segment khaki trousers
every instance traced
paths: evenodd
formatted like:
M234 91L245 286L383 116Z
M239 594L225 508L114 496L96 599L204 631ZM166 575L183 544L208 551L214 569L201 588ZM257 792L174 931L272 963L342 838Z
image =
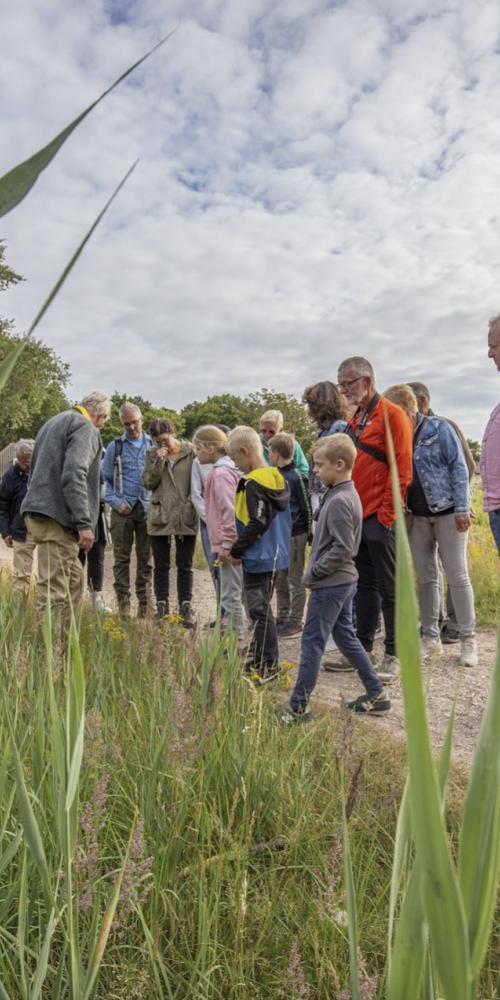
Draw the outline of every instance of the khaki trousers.
M36 545L33 541L27 540L24 542L13 540L13 585L15 589L24 592L29 591L33 569L33 561Z
M81 601L83 593L83 567L78 558L79 544L72 533L50 518L37 519L27 516L26 521L28 529L28 541L38 546L38 589L37 598L39 607L42 611L50 600L52 608L69 610L70 601L75 613Z

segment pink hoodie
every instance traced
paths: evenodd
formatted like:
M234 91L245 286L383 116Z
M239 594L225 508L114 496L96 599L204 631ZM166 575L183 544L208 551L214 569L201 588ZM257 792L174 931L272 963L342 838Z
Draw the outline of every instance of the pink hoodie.
M237 539L235 515L235 496L238 483L242 475L229 457L224 456L215 463L206 481L204 497L205 501L206 523L212 552L218 553L221 548L230 549Z

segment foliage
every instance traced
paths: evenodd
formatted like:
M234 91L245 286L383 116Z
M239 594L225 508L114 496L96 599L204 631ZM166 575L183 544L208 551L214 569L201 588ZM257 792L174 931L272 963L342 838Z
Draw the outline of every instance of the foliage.
M156 407L139 395L127 395L116 391L112 396L112 410L111 417L101 432L104 444L107 444L122 433L124 429L119 420L119 408L126 401L133 403L139 407L142 413L144 421L144 428L147 432L152 420L158 418L167 418L173 421L176 427L178 436L182 438L184 431L184 422L182 416L173 411L163 407Z
M5 261L5 243L0 240L0 291L3 291L11 285L15 285L24 280L22 276L18 274L9 267ZM0 320L0 328L1 330L4 321Z
M40 426L49 418L67 407L68 403L65 394L65 388L69 379L69 366L62 361L51 348L37 340L31 339L25 346L9 379L0 396L0 449L21 437L35 437ZM14 348L23 346L24 339L4 331L0 331L0 362L6 359Z
M296 435L307 455L316 436L316 430L309 420L303 405L293 395L264 388L243 397L232 394L225 394L208 397L204 402L195 401L186 405L181 412L185 422L185 432L188 437L192 436L197 427L209 423L221 423L233 427L239 424L246 424L258 430L260 418L264 411L270 409L280 409L284 416L284 429Z
M479 464L481 455L481 446L479 442L469 438L466 439L473 457L476 463Z

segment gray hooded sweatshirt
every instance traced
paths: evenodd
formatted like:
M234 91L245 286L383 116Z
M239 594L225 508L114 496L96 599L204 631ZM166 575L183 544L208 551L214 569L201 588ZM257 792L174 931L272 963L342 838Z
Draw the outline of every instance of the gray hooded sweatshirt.
M99 432L92 422L76 409L58 414L43 425L36 438L27 492L21 508L21 514L41 514L56 521L65 528L76 533L82 530L96 530L99 512L100 475L102 444Z
M358 551L361 539L363 518L361 502L353 482L349 480L328 489L321 507L314 534L311 556L308 568L303 578L303 584L312 589L334 586L356 582L359 576L354 563L354 558Z

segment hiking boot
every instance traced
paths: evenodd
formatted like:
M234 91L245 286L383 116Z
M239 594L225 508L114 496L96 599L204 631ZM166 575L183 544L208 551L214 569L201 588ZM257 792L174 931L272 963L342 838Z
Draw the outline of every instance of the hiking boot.
M395 655L386 653L381 665L378 669L378 675L381 681L385 683L391 683L395 681L399 678L401 671L401 665L399 660Z
M94 591L92 597L94 608L101 613L110 614L112 613L112 608L107 605L104 599L104 597L101 591Z
M158 600L156 610L156 619L160 620L166 617L169 613L169 609L167 601Z
M299 638L302 634L302 626L288 626L284 625L278 632L278 637L283 640Z
M284 725L290 725L299 724L311 721L312 717L311 710L308 704L307 706L294 710L290 705L278 713L278 721Z
M143 619L147 618L149 614L149 607L148 603L141 602L138 606L137 615L138 618Z
M478 666L478 651L476 637L470 637L461 640L461 645L460 666L469 667L473 668Z
M195 629L195 624L192 613L192 609L191 602L187 601L183 601L180 606L180 612L182 619L182 626L187 629Z
M362 695L353 701L348 703L347 707L355 714L364 715L371 715L380 716L386 714L391 711L391 703L383 690L378 696L373 697L366 694Z
M460 635L457 627L450 623L446 623L441 630L441 642L444 644L453 644L459 642L460 638Z
M341 654L340 658L333 660L328 659L322 662L322 667L326 672L337 673L353 672L355 668L345 656Z
M443 654L443 647L440 638L430 635L423 635L421 641L421 652L423 660L437 658Z
M122 600L118 599L118 613L121 618L130 618L130 600Z

